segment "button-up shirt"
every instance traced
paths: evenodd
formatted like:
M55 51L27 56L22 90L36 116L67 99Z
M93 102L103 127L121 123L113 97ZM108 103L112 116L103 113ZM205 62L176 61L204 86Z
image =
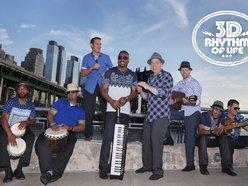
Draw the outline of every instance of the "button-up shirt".
M148 92L147 95L147 110L146 121L151 122L152 122L157 119L170 116L169 101L170 94L173 86L173 79L170 73L163 70L162 70L156 75L151 74L149 78L148 79L148 84L151 86L155 87L157 91L157 95L152 94L154 93Z
M198 96L197 97L196 105L182 105L182 110L184 110L184 112L185 116L189 116L195 113L196 112L201 110L201 105L200 107L201 102L201 98L202 90L200 83L197 80L190 76L189 78L184 79L180 81L173 87L173 91L179 91L185 93L185 96L188 97L194 95Z
M110 68L113 66L111 61L108 55L101 53L100 54L97 60L96 61L92 52L84 56L82 63L82 69L86 69L91 67L92 65L96 63L100 64L100 68L98 69L92 70L88 75L85 84L85 90L92 94L93 94L98 83L100 85L102 82L103 77L105 72Z

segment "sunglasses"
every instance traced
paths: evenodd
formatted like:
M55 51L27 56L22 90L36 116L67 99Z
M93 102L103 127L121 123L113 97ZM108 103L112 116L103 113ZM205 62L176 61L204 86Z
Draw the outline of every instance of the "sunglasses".
M126 56L119 56L118 58L119 60L124 59L122 60L127 60L129 58Z
M240 110L240 108L238 107L234 107L234 110Z
M68 91L67 94L73 93L72 94L79 92L77 91Z

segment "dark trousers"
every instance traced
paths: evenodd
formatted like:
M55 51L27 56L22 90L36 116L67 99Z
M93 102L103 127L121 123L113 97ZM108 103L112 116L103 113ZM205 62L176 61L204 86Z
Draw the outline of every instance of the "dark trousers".
M199 111L198 111L193 114L189 116L186 116L185 119L184 123L185 125L185 145L186 157L187 165L189 166L194 165L194 157L195 143L196 129L200 121L200 119L201 115Z
M233 140L229 135L228 137L228 141L230 152L231 160L231 164L233 164L233 159L234 149L241 149L247 147L248 147L248 136L238 136L240 137L236 140Z
M115 123L117 122L117 116L116 112L106 112L106 122L105 127L102 144L101 147L100 157L99 164L99 170L103 172L108 173L110 170L110 162L109 164L110 155L111 143L113 140ZM129 115L120 113L120 122L124 124L127 124L129 120Z
M208 160L207 147L219 147L221 158L221 162L222 168L226 168L230 166L231 164L231 158L228 143L227 137L226 135L216 136L212 139L208 136L204 135L200 135L198 139L199 141L198 145L199 151L198 150L199 158L199 165L202 166L207 166L208 164Z
M63 146L58 156L57 157L53 157L51 152L48 148L46 144L46 138L44 135L44 133L41 133L37 139L35 145L35 150L39 160L39 164L41 173L44 173L50 170L55 172L56 173L61 177L64 171L73 152L74 147L77 140L76 135L75 133L71 132L70 132L68 136L67 142L65 146Z
M23 155L20 156L18 164L18 167L25 167L29 166L30 160L31 155L34 141L35 140L35 136L31 130L27 127L26 130L25 134L21 137L26 143L26 149ZM1 125L0 127L0 166L1 168L5 167L6 168L10 168L11 164L10 163L10 157L7 150L8 140L6 135Z
M85 131L84 133L86 138L88 138L92 136L93 134L93 123L92 123L94 115L95 109L96 99L97 95L100 103L100 111L102 112L103 116L103 121L105 121L105 118L104 118L106 110L106 101L100 95L99 87L98 84L95 90L94 94L92 94L84 90L83 97L83 105L85 112L86 117L85 124Z
M142 145L142 156L143 168L147 170L153 170L153 173L156 174L163 175L163 168L162 170L163 162L162 158L163 154L163 140L166 133L167 128L169 124L169 121L167 117L163 118L159 118L152 122L144 122L143 128Z

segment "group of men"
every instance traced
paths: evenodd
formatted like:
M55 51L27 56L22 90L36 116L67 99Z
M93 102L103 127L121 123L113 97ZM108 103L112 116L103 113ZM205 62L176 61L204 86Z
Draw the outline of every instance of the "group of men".
M184 114L185 134L186 165L183 171L191 171L195 169L194 160L194 152L196 141L196 134L198 133L199 158L200 172L203 174L209 174L207 167L208 163L207 148L210 144L214 144L220 147L222 171L232 176L236 175L232 166L233 162L232 158L234 149L239 142L239 129L232 129L230 137L223 133L225 121L230 118L237 122L241 122L242 118L238 115L239 105L238 101L234 100L229 100L227 112L223 110L223 103L220 101L215 101L210 112L201 113L201 97L202 89L198 81L191 76L192 69L189 62L183 61L178 69L181 74L183 79L173 86L173 79L170 73L163 70L164 60L160 54L155 52L147 62L150 65L152 73L147 82L139 82L135 73L128 68L130 57L128 52L123 50L118 53L117 66L113 67L112 63L108 55L101 53L101 38L93 37L90 42L92 52L84 56L82 66L81 75L86 77L85 89L83 95L83 109L77 104L77 97L79 90L77 86L73 84L67 85L67 98L58 99L51 107L47 115L48 123L54 132L62 128L69 132L67 141L58 155L54 157L47 146L45 134L41 133L38 137L35 144L35 150L38 157L41 174L40 180L44 185L55 181L61 178L72 153L77 140L76 133L84 131L85 136L85 140L91 140L93 135L93 127L92 122L95 110L96 96L100 103L100 108L104 117L104 131L99 162L99 177L102 179L108 179L110 170L110 152L118 110L120 111L120 119L121 123L128 123L130 111L130 101L137 97L138 93L147 103L147 112L143 126L142 149L142 160L143 166L135 172L137 173L152 172L149 180L156 180L162 178L164 174L162 157L163 153L163 140L170 123L171 105L179 101L182 102L182 110ZM35 113L34 104L28 99L29 87L24 83L20 83L16 88L17 96L7 101L4 106L0 131L0 167L4 167L5 175L3 182L10 182L14 177L17 179L26 179L21 168L29 165L33 145L35 138L28 126L35 123ZM16 169L13 174L10 164L10 159L7 149L7 144L16 145L16 137L11 131L11 125L20 122L19 129L26 128L26 133L22 137L25 141L27 145L25 153L21 155ZM178 99L172 99L171 94L172 91L177 91L185 93L185 97ZM193 95L198 99L187 99Z

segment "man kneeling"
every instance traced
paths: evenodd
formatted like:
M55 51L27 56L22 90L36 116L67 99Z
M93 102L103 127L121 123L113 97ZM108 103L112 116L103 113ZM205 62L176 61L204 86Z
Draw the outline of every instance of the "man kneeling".
M77 86L73 84L68 84L67 89L67 99L59 99L53 104L51 109L49 110L47 119L51 127L51 131L55 132L58 131L65 131L68 133L67 140L62 146L59 152L55 156L52 151L53 149L49 148L48 142L45 133L40 134L36 142L35 147L36 153L38 157L41 174L40 181L45 185L49 183L57 180L62 177L62 175L73 152L74 147L77 140L76 136L76 132L80 132L84 131L85 127L85 113L83 109L78 105L77 100L78 91L79 91ZM51 139L49 143L53 143ZM55 144L53 148L57 148Z

